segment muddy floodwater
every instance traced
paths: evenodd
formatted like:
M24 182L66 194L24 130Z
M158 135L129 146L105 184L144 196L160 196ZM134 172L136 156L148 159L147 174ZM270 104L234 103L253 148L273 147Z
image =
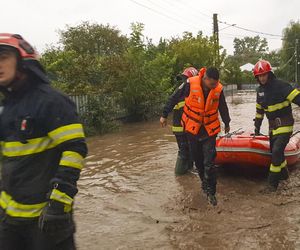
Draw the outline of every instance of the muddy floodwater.
M206 198L200 191L199 177L191 173L181 177L174 177L174 167L177 151L177 145L170 128L160 128L158 121L153 122L127 125L118 132L102 136L89 138L89 155L79 183L79 193L76 200L75 213L77 224L77 246L81 250L121 249L300 249L300 169L296 166L291 169L291 178L279 187L277 194L265 195L259 192L264 186L266 179L266 171L259 169L244 169L236 167L219 167L218 172L218 205L215 209L208 204ZM250 92L243 92L235 94L234 98L227 97L232 120L231 126L232 130L240 128L253 130L253 118L255 114L255 94ZM295 130L300 129L300 109L295 107L294 111L296 120ZM267 132L266 121L261 131Z

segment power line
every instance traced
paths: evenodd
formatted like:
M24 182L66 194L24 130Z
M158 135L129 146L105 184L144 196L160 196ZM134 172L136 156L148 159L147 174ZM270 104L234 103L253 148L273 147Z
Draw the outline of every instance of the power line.
M225 27L224 27L218 31L221 31L231 27L236 26L236 24L233 24L229 25Z
M171 9L170 7L165 5L165 7L161 5L160 5L155 2L151 0L145 0L147 1L151 4L159 8L160 9L165 9L167 8L169 13L171 14L173 13L173 15L177 15L178 14L174 11L176 10ZM189 27L193 26L193 28L198 29L198 27L194 26L193 25L194 22L190 19L191 20L186 20L186 18L182 19L184 20L180 19L176 19L179 21L189 26ZM171 11L172 13L170 13Z
M279 35L268 33L257 31L246 28L240 27L242 26L238 26L235 24L230 24L226 22L219 20L220 23L226 24L238 29L254 33L264 35L275 37L278 37L283 38L281 37L283 36Z
M273 37L274 40L275 39L284 38L280 35L253 30L248 28L242 27L236 24L232 24L224 21L218 20L218 24L219 23L227 26L220 29L223 30L230 27L231 27L249 32L254 33L261 35L268 36L265 38L272 39L269 37ZM181 24L189 27L193 26L192 27L198 30L199 28L187 22L178 19L168 15L158 10L141 3L140 3L135 0L128 0L139 6L147 9L157 14ZM185 5L183 6L189 5L195 13L201 14L203 16L210 19L211 21L211 15L209 15L203 12L186 2L185 3L181 3L181 6ZM160 8L162 7L150 0L148 0L152 5L156 5L159 9ZM172 5L176 7L172 1L173 3L168 5ZM235 36L239 36L237 35L232 35Z
M207 17L207 18L211 19L211 16L213 15L207 14L206 13L201 11L197 8L195 7L197 6L189 4L189 2L185 2L184 5L189 5L191 9L189 10L193 10L198 13L202 15L203 16Z
M128 0L135 4L139 6L147 9L157 14L174 21L183 25L183 24L188 26L190 27L192 26L188 23L184 22L182 22L182 20L177 19L171 16L167 15L166 14L155 9L143 4L138 2L134 0Z
M183 13L189 13L193 12L199 14L190 4L191 8L189 8L187 7L188 3L185 3L181 5L180 3L170 0L165 0L161 2L168 2L168 11L172 5L177 11L179 7L180 12L181 11L183 10ZM203 16L204 14L204 17L201 17L201 21L206 21L204 22L208 23L212 24L211 20L211 16L209 16L204 13L199 13ZM199 16L191 15L184 15L184 18L196 18L198 21L200 17ZM187 10L184 9L186 8ZM177 13L178 15L178 12ZM195 23L195 20L194 21Z
M221 29L221 30L224 29L231 27L242 30L249 32L258 34L268 36L274 37L278 37L282 38L282 35L273 34L259 31L253 30L248 28L242 27L236 24L233 24L220 20L217 21L221 24L227 25L226 27ZM193 10L198 13L210 19L211 19L212 15L209 15L201 11L197 8L196 8L187 2L182 5L189 5L192 9ZM211 12L210 10L209 12Z

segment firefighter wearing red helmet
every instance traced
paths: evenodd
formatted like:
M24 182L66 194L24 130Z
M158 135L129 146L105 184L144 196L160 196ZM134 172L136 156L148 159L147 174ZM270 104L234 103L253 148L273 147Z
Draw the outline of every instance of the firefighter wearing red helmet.
M83 160L87 153L87 149L84 137L83 128L78 119L74 104L64 95L55 90L50 86L44 70L38 60L38 56L32 46L19 35L3 33L0 36L0 90L4 93L3 109L0 119L0 127L1 149L3 155L1 172L2 176L2 188L0 196L0 249L7 250L30 249L35 250L46 249L75 249L73 234L75 230L72 213L74 198L77 192L77 183L83 164Z
M260 134L260 128L265 114L269 122L270 148L271 148L272 158L271 164L269 170L268 183L267 188L263 191L272 192L276 192L280 180L284 180L288 179L288 174L287 163L284 154L285 147L286 147L293 132L293 126L294 122L291 103L294 103L300 106L300 98L299 91L291 86L290 84L281 80L277 79L272 70L271 64L267 61L263 60L259 60L255 65L253 72L254 76L259 83L259 86L257 92L256 115L254 120L255 130L255 134Z
M167 125L167 118L169 113L173 111L173 119L172 130L174 135L175 135L178 147L178 153L176 162L175 167L175 175L183 175L193 168L193 162L191 157L190 152L189 146L186 134L181 124L181 119L185 102L184 100L184 96L176 97L176 90L173 95L169 99L163 109L163 113L160 119L161 124L163 127ZM187 81L187 79L198 74L198 70L193 67L188 67L180 74L176 78L178 85L181 85Z
M216 190L217 181L214 160L216 156L216 137L221 129L220 122L218 117L219 111L225 126L225 133L229 132L230 117L222 86L219 80L219 72L215 67L210 68L202 68L197 75L190 77L183 82L170 98L163 111L163 114L160 120L162 126L166 126L166 118L176 104L180 101L182 102L183 111L181 111L181 122L182 132L187 140L190 147L192 159L195 163L202 185L202 189L211 205L217 205ZM180 162L181 155L179 150L179 156L177 162Z

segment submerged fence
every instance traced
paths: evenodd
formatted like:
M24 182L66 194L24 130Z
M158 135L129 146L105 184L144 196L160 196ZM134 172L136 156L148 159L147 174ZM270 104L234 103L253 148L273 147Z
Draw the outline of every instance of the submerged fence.
M76 107L77 113L81 116L85 115L88 112L92 112L94 111L98 108L94 106L92 107L89 101L94 100L96 99L98 104L102 106L104 105L108 105L106 100L103 99L103 96L93 95L70 95L69 98L75 103ZM125 115L126 117L125 110L117 104L115 99L111 98L110 99L110 105L113 105L115 108L114 113L110 115L112 119L122 119Z
M237 92L237 85L231 84L232 85L227 85L223 86L223 91L226 97L227 96L231 96L235 93Z
M256 90L256 88L260 85L257 83L250 83L248 84L241 84L241 90Z

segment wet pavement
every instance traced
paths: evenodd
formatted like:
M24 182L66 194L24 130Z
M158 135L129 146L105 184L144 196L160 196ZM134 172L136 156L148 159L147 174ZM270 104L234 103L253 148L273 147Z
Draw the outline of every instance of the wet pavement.
M300 172L296 165L291 170L291 179L280 186L279 190L276 194L264 195L259 192L264 186L266 179L266 171L255 169L245 169L227 166L219 168L218 197L219 205L214 208L208 205L206 198L200 191L200 184L197 176L190 173L181 177L174 177L174 168L177 151L177 145L169 127L162 129L157 121L147 123L126 125L121 131L103 136L89 138L89 155L79 183L79 193L76 200L75 213L77 224L77 244L79 249L97 250L102 249L300 249L300 190ZM255 94L248 92L240 92L232 98L227 98L232 118L232 131L239 128L248 129L253 129L253 119L255 112ZM298 121L294 129L300 129L300 108L295 108L295 116ZM266 121L261 132L267 132Z

